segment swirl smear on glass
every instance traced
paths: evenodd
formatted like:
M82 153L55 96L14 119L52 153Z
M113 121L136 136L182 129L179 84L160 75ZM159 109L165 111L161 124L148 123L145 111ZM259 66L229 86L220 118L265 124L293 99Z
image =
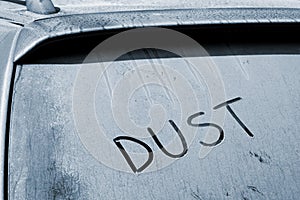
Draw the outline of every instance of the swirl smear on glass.
M205 84L209 93L205 94L213 106L225 100L224 86L217 67L207 53L204 48L191 38L179 32L163 28L142 28L124 31L105 40L90 52L79 70L74 84L73 99L73 111L77 132L82 143L91 155L104 165L113 169L126 172L133 172L113 141L113 137L122 136L133 137L148 144L153 151L153 161L143 172L155 171L165 167L178 160L168 156L155 145L149 132L149 127L163 142L165 149L175 154L182 151L182 146L179 142L179 137L168 121L172 120L182 132L188 148L194 141L198 130L188 125L186 121L191 114L199 111L201 104L198 91L194 84ZM161 59L155 59L120 61L116 60L121 56L141 49L157 49L172 53L179 56L179 58ZM146 161L148 154L144 149L126 149L138 165ZM225 113L223 112L212 113L211 120L223 125ZM207 129L205 133L205 141L215 140L215 130ZM199 154L200 158L205 157L213 147L201 146ZM132 104L144 98L144 103ZM169 65L173 62L177 62L176 67ZM97 60L97 62L90 63L90 60ZM127 147L133 145L128 143ZM139 105L138 108L132 105Z

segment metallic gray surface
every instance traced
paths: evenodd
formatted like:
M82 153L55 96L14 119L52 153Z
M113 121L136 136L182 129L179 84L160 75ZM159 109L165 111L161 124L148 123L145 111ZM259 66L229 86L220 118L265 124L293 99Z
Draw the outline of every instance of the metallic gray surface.
M55 6L60 8L60 12L56 14L52 14L51 16L65 15L72 14L85 13L85 14L89 13L110 12L114 11L118 12L123 11L146 10L171 9L176 9L180 8L185 9L212 8L270 8L268 9L277 8L300 8L300 3L296 0L265 0L261 1L255 0L246 0L242 1L238 0L163 0L143 1L121 0L79 0L75 1L69 0L54 0L53 2ZM4 1L0 1L0 6L2 9L0 13L0 18L2 17L7 18L8 16L15 21L26 21L27 23L34 20L43 18L47 18L50 16L41 15L31 12L27 11L25 5L22 5L13 3L9 3L10 0L6 0ZM5 12L6 14L2 13Z
M51 0L42 0L44 1L38 0L26 0L26 4L27 10L28 10L35 13L42 14L51 14L56 13L56 10Z
M19 26L14 25L6 22L0 21L0 51L1 49L0 58L0 100L1 98L0 105L0 160L1 158L0 167L0 199L4 199L3 195L4 195L4 181L4 166L5 150L6 128L7 121L8 99L10 86L12 74L13 66L13 55L15 44L15 37L18 33Z

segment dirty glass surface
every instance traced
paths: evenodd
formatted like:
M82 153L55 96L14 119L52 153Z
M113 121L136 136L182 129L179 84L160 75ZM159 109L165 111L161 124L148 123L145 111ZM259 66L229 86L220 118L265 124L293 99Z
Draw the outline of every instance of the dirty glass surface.
M250 137L249 133L225 107L216 110L210 99L208 86L205 84L204 77L197 79L190 73L181 58L163 58L164 64L181 75L168 77L175 81L182 77L188 81L199 103L197 109L190 113L206 112L200 117L194 119L194 123L213 123L210 116L221 110L225 112L224 124L217 124L224 132L225 138L203 158L198 155L203 145L200 141L205 141L205 134L210 128L218 135L218 130L211 126L193 127L197 134L189 145L186 154L165 167L143 173L131 173L125 159L119 161L129 169L125 172L105 165L95 157L83 143L74 119L73 96L79 70L82 64L49 64L21 65L17 66L12 104L11 125L9 140L9 199L179 199L298 199L300 192L300 136L299 131L300 87L300 55L245 55L243 56L223 56L213 57L213 61L218 68L225 88L226 100L237 100L229 105L234 112L255 137ZM149 114L150 105L159 105L165 108L165 119L172 119L180 129L187 121L182 116L184 106L174 93L169 92L155 84L151 84L146 87L137 88L127 101L128 109L128 118L143 128L151 120L150 116L158 117L155 112ZM153 62L159 62L159 59L133 61L117 61L107 72L109 79L100 78L95 94L95 114L109 141L118 150L112 139L126 134L115 122L111 113L113 86L118 84L134 65L147 66ZM181 152L182 146L178 137L167 121L162 121L163 129L158 135L160 142L166 145L172 137L177 139L178 147L173 153ZM154 150L154 158L160 150L152 138L140 138ZM145 151L130 143L124 144L126 151ZM101 153L111 157L117 156L103 148ZM144 69L143 74L159 76ZM192 105L192 100L183 101ZM91 64L85 64L86 68Z

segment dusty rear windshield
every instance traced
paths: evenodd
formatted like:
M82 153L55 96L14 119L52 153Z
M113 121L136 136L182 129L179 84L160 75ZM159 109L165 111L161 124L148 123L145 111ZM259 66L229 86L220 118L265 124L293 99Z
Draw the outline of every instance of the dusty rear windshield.
M300 194L299 169L300 161L299 142L300 72L300 46L299 42L237 43L215 43L201 47L205 54L182 57L179 53L194 50L192 45L180 46L180 40L172 45L178 48L176 52L164 51L151 48L128 52L112 62L102 61L77 62L82 57L76 54L76 62L68 62L72 57L60 57L55 62L55 52L50 59L43 58L34 63L17 63L15 74L11 108L8 157L8 193L10 199L227 199L297 199ZM107 48L102 53L111 50Z

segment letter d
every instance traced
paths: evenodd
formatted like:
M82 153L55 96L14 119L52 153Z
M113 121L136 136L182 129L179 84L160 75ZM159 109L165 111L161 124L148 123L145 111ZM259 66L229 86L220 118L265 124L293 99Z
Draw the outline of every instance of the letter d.
M127 136L120 136L113 139L114 142L117 146L126 160L133 172L136 173L141 172L149 166L153 160L153 156L154 157L152 149L145 143L137 139ZM134 142L140 145L146 149L148 153L148 158L147 160L141 167L137 168L132 161L132 160L120 142L120 140L126 140Z

